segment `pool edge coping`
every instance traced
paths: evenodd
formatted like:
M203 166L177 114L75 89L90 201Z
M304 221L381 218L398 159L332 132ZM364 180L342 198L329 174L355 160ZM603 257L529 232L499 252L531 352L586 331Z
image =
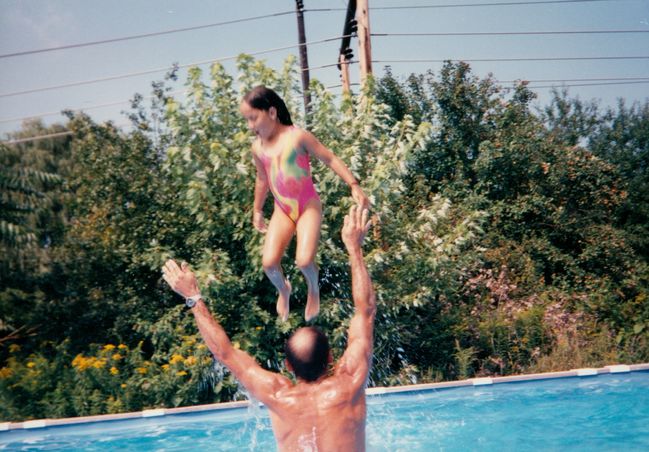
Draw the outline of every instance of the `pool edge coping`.
M608 374L627 373L637 371L649 371L649 363L627 365L623 364L608 365L600 368L585 368L562 371L495 377L480 377L468 379L434 383L415 384L391 387L376 387L366 389L366 395L371 396L429 390L455 388L471 386L475 387L516 382L536 381L553 379L577 377L587 377ZM180 414L246 408L252 403L248 400L240 401L216 403L173 408L157 408L134 412L64 418L31 420L20 422L0 422L0 433L13 430L28 430L49 427L64 426L91 423L157 417Z

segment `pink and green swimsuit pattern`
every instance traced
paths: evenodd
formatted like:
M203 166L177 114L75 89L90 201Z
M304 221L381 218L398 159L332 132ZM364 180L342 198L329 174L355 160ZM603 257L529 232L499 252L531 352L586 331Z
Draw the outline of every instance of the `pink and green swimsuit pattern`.
M311 175L308 152L297 143L299 134L293 133L299 129L293 127L287 145L276 155L269 156L260 152L256 154L262 163L266 173L270 188L275 200L275 203L295 224L313 198L319 200L319 196L315 189Z

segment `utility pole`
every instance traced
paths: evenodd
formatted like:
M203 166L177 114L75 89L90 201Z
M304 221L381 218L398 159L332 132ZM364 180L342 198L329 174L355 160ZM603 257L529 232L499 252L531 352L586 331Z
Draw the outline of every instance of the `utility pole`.
M372 75L371 52L370 36L369 13L369 7L368 0L358 0L356 12L356 17L358 24L359 53L361 82L364 86L368 75Z
M301 74L303 94L305 114L305 119L310 111L311 96L309 91L310 79L308 66L308 62L306 42L303 10L304 12L304 7L303 0L296 0L296 9L298 28L298 37L299 41Z
M350 47L351 37L352 33L356 32L357 30L356 20L354 18L356 11L356 0L349 0L343 31L343 36L340 49L338 67L341 71L341 75L343 91L345 93L350 93L349 62L353 57L353 53Z
M339 54L339 61L338 65L341 71L341 78L343 93L349 94L350 92L349 66L349 64L344 54Z

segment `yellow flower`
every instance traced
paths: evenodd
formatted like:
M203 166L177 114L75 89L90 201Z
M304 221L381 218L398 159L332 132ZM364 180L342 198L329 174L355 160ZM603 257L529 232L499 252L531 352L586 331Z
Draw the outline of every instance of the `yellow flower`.
M104 351L110 351L114 349L115 349L115 345L111 344L106 344L103 348Z
M116 361L117 361L123 358L123 356L118 353L116 353L112 355L112 359Z
M147 372L147 368L143 367L139 367L135 369L137 373L144 374L148 373Z
M94 362L92 364L93 367L99 369L103 368L106 364L106 359L99 359L93 358Z
M170 360L170 364L175 364L184 361L184 357L182 355L178 354L173 354Z
M258 326L254 328L258 331L259 331L263 329L263 328L262 326Z
M85 361L85 358L80 354L79 354L73 359L72 364L75 367L80 367L84 359Z
M163 370L167 371L169 368L170 367L169 364L164 364L161 366Z
M185 358L184 364L187 366L192 366L196 364L196 358L193 356L189 356L186 360Z
M99 368L103 366L101 365L97 366L98 359L91 357L86 357L80 354L79 354L73 359L72 363L73 367L79 368L77 370L84 371L90 367L94 367Z
M183 376L187 375L187 372L183 370L184 371L181 371L177 372L178 377L179 376Z
M13 375L13 371L12 369L7 367L4 367L0 369L0 379L3 379L11 377Z
M124 383L123 383L119 386L123 389L127 387L128 386Z
M183 342L188 345L193 345L195 342L196 344L196 338L193 336L182 336Z
M119 370L115 367L114 366L110 368L110 372L112 375L116 375L119 374Z
M31 368L35 367L36 364L33 362L28 362L26 365L27 367L31 369Z
M205 344L200 344L198 345L197 345L196 349L199 350L203 350L207 348Z
M128 349L128 347L124 344L119 344L118 347L118 349L123 350Z

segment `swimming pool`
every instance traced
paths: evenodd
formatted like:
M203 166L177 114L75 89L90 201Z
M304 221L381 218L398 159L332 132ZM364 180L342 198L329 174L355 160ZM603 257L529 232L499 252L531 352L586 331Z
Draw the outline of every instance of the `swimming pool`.
M367 434L368 450L379 451L530 450L649 450L649 365L643 365L630 372L627 366L602 369L591 369L530 377L508 377L496 379L479 379L433 385L422 385L406 388L380 388L369 390ZM224 408L157 416L161 411L145 412L137 418L48 427L47 422L22 425L4 424L9 429L0 433L0 450L68 450L89 451L122 450L163 450L167 451L204 450L275 450L275 443L266 410L256 405L243 407L231 403Z

